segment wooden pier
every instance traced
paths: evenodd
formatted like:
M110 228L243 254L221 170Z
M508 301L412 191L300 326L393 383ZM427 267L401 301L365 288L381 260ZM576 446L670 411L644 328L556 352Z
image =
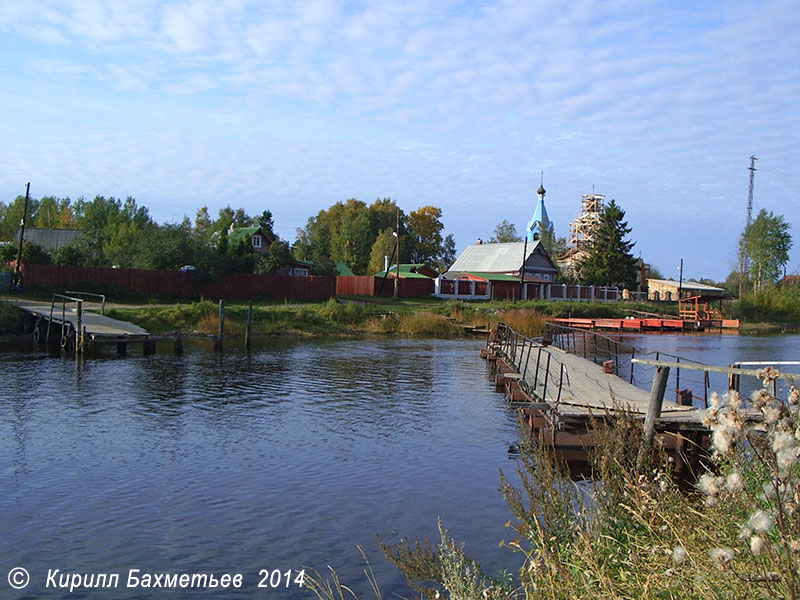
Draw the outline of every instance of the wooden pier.
M110 318L104 315L84 310L84 298L54 294L52 302L27 300L20 300L15 303L19 308L29 314L33 322L33 336L35 342L45 344L58 344L67 351L75 351L76 355L88 352L95 353L101 344L116 344L118 353L125 354L129 343L142 343L145 355L154 352L155 341L146 330L134 324Z
M678 317L657 316L635 316L624 318L556 318L549 319L550 322L564 326L594 330L610 331L632 333L669 333L692 332L714 330L738 330L740 320L710 319L693 319Z
M518 410L522 419L536 438L557 448L570 460L586 460L586 449L593 446L591 423L626 414L642 420L644 425L642 447L649 451L654 442L675 456L682 456L679 464L694 468L698 453L709 446L710 432L704 424L705 410L694 405L692 393L688 390L678 391L677 401L665 400L665 393L670 369L692 369L704 371L717 371L733 374L732 381L741 375L755 376L758 371L750 369L714 367L697 363L671 362L634 357L629 363L655 367L651 392L639 388L617 375L620 364L612 340L607 340L608 353L600 363L552 346L546 340L528 338L501 324L489 336L487 346L482 354L489 362L497 390L508 394L510 406ZM746 418L753 421L760 420L760 411L747 411ZM595 348L603 345L591 342Z

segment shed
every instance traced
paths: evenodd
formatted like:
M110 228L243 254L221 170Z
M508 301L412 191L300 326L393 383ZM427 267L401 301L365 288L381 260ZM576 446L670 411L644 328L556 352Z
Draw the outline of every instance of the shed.
M706 300L713 300L722 299L725 293L725 289L692 281L685 281L681 283L677 281L648 278L648 299L653 300L658 300L677 301L680 288L682 297L699 296Z

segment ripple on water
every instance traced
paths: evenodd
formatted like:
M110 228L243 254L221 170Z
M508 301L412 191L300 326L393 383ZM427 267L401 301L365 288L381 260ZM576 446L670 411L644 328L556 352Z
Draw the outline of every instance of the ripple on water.
M2 354L10 376L0 415L0 471L12 485L0 499L0 550L5 555L75 571L122 572L130 566L154 570L246 572L253 580L261 568L334 567L366 595L359 544L369 551L386 593L405 591L399 573L378 555L375 535L397 542L400 535L429 534L435 541L438 516L491 568L498 566L504 552L496 548L508 515L498 491L498 467L507 467L506 444L517 436L515 418L492 390L477 352L481 342L421 340L268 340L255 346L250 357L231 349L220 357L187 340L184 356L174 358L164 347L154 356L88 360L79 370L71 360ZM254 585L237 597L251 597Z

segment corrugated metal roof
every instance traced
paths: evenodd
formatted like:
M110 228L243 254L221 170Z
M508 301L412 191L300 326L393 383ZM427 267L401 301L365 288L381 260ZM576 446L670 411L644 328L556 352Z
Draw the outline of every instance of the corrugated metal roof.
M75 229L57 229L33 228L27 227L24 235L26 241L35 243L41 246L47 250L53 252L64 246L68 245L83 236L82 231ZM20 234L20 227L15 230L15 239L18 242Z
M525 242L510 242L508 243L495 243L473 244L465 249L448 271L453 272L468 272L495 273L519 271L523 263L523 255L525 251ZM529 256L540 242L527 243L527 255Z
M682 281L681 287L685 290L711 291L718 292L725 292L723 288L716 287L692 281ZM676 289L680 286L678 281L648 278L648 282L653 282L659 284L670 286L674 286Z

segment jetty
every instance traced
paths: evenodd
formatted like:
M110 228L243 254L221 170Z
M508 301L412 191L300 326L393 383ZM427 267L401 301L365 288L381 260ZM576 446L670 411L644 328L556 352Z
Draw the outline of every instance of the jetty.
M741 322L737 319L723 319L720 313L711 315L708 311L690 310L681 308L681 316L674 316L638 311L630 311L632 315L622 318L553 318L548 320L552 323L568 327L592 330L632 333L665 333L698 332L712 330L738 330ZM685 299L687 302L696 298Z
M520 418L535 438L558 449L568 461L586 460L586 451L594 445L592 429L594 423L626 415L644 422L642 447L648 450L655 444L667 450L680 468L694 469L701 453L709 446L710 432L704 422L708 398L708 372L727 373L731 389L737 389L742 375L756 377L759 371L740 366L718 367L667 356L637 357L633 346L624 347L620 341L590 331L560 327L548 329L542 338L527 338L501 323L488 336L487 345L481 353L487 360L497 391L506 393L511 407L519 411ZM680 369L703 372L703 396L695 396L691 390L680 388ZM653 370L650 392L633 384L635 366ZM670 371L676 376L675 401L665 398ZM761 412L752 409L743 411L748 421L761 421Z
M146 330L134 324L104 316L105 296L81 292L69 292L65 294L53 294L51 301L20 300L16 301L16 306L28 314L32 323L33 340L38 344L58 344L65 350L79 355L87 352L96 353L100 345L115 344L120 355L126 353L128 344L138 342L143 344L144 354L154 353L155 341ZM86 298L96 298L100 313L89 311L84 308L90 301Z

